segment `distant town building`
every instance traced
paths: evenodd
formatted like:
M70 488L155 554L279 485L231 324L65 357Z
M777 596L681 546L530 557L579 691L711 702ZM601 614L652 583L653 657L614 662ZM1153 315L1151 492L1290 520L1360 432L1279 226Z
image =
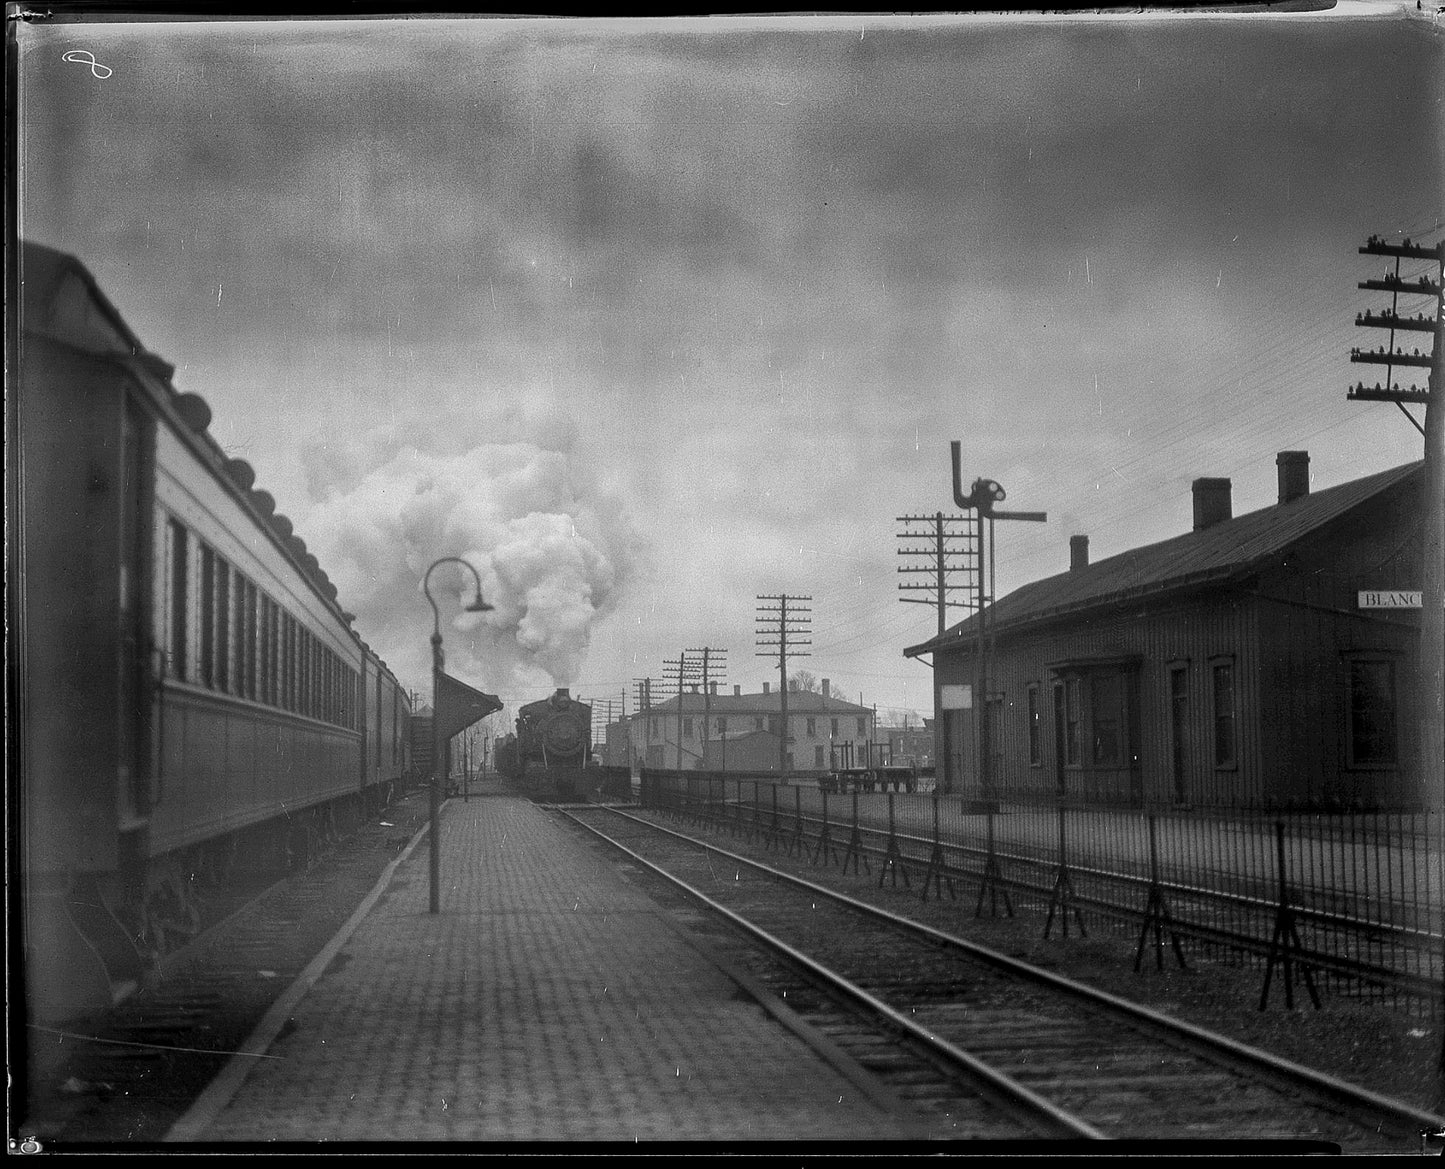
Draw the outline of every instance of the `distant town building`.
M722 694L715 683L706 695L697 686L628 717L633 758L648 768L750 772L778 772L782 695L767 682L760 693L742 693L739 685ZM836 697L825 679L820 693L791 688L788 693L788 768L790 772L823 772L837 767L866 765L870 751L877 762L887 746L878 738L874 709Z
M886 747L884 763L908 762L922 770L931 770L935 765L934 719L925 718L919 727L879 727L878 735Z
M987 798L998 791L1057 793L1094 802L1337 807L1382 806L1439 799L1440 776L1422 774L1418 736L1419 593L1423 462L1311 493L1306 452L1290 451L1278 456L1278 503L1234 518L1228 479L1199 479L1193 483L1193 531L1090 564L1086 537L1073 537L1070 570L1019 588L987 609L986 756L980 749L978 615L903 653L911 658L931 654L941 688L937 719L947 719L950 750L939 788Z

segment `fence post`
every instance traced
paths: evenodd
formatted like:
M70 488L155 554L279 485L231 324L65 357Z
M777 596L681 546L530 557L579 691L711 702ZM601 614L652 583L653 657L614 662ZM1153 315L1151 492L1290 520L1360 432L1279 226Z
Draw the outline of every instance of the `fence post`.
M1147 936L1152 925L1155 938L1156 967L1163 971L1163 947L1162 930L1168 929L1179 966L1183 969L1187 967L1177 932L1173 929L1172 922L1160 879L1156 832L1156 815L1150 812L1147 819L1148 825L1150 864L1150 879L1148 900L1134 965L1135 973L1139 972Z
M1069 936L1068 914L1072 908L1082 938L1088 936L1078 907L1076 903L1067 861L1066 834L1066 811L1062 798L1058 804L1059 867L1051 897L1049 911L1043 936L1048 939L1056 911L1060 913L1064 938Z
M1288 892L1284 821L1278 819L1275 824L1279 895L1279 902L1259 1007L1261 1011L1266 1008L1271 980L1276 963L1280 965L1285 989L1286 1009L1293 1009L1294 962L1298 962L1314 1007L1320 1010L1321 1004L1312 976L1310 965L1301 957L1303 950Z

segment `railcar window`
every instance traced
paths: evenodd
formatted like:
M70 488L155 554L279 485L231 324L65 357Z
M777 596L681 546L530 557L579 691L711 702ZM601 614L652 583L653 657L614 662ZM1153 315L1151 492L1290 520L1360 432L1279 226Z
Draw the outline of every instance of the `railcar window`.
M299 662L300 666L299 677L299 713L309 717L313 714L314 680L314 649L310 632L303 626L299 626Z
M401 746L399 730L401 721L400 716L400 700L399 691L393 689L393 704L391 728L392 732L392 763L398 765L401 761Z
M276 658L276 605L271 599L263 594L261 602L261 625L259 655L260 684L261 700L270 705L276 705L276 687L275 680Z
M215 629L215 600L216 558L210 547L202 543L200 551L200 584L199 659L200 681L207 686L214 685Z
M294 713L299 711L300 647L299 630L294 617L287 614L288 632L288 666L287 689L287 709Z
M166 626L168 639L167 651L170 674L183 681L187 676L187 621L189 612L188 595L188 539L186 529L172 518L167 524L167 535L169 542L170 585Z
M233 676L233 692L242 697L246 697L246 612L247 580L238 570L234 575L234 603L232 615L232 640L234 665Z
M215 658L215 675L212 683L216 688L226 691L231 690L230 619L231 594L230 583L230 565L221 557L215 554L216 601Z

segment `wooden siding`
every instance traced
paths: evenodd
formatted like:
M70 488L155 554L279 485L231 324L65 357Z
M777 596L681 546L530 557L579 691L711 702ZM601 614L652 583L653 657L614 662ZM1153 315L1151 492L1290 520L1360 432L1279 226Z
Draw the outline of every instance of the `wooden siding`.
M1281 564L1260 577L1263 717L1274 732L1267 741L1265 765L1275 780L1275 793L1291 802L1352 807L1415 802L1429 794L1421 790L1418 741L1412 730L1417 721L1419 611L1361 610L1357 593L1363 589L1411 589L1419 587L1418 529L1406 496L1397 492L1298 545ZM1349 756L1349 663L1353 654L1384 656L1396 664L1398 762L1391 767L1351 767Z
M996 778L1000 786L1052 794L1058 789L1053 684L1062 677L1057 662L1136 658L1137 695L1125 741L1137 754L1141 794L1149 802L1174 802L1170 724L1170 664L1186 667L1189 679L1188 725L1191 743L1186 784L1188 802L1213 803L1262 800L1264 794L1261 731L1259 715L1256 604L1248 595L1181 598L1168 605L1141 605L1087 622L1061 624L999 639L990 652L990 690L1004 701L1001 772ZM1065 768L1067 794L1091 800L1124 801L1131 797L1129 767L1095 767L1088 750L1090 728L1086 720L1081 730L1081 762ZM1214 662L1228 660L1235 668L1236 766L1219 768L1214 765L1211 672ZM964 792L978 792L977 732L971 709L960 714ZM976 684L974 654L940 654L940 681L945 684ZM1041 763L1029 765L1027 688L1039 685Z

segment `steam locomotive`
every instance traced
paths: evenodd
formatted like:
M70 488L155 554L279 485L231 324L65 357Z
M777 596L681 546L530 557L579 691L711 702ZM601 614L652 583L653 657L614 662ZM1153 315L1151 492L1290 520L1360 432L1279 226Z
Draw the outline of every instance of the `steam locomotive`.
M502 739L497 748L496 763L498 770L514 787L533 798L560 801L573 801L584 798L593 785L594 773L591 750L592 706L571 698L568 689L561 688L548 698L522 706L518 713L515 734Z
M329 579L244 461L227 457L208 430L211 413L203 399L173 388L173 367L147 351L78 259L27 241L18 252L20 298L7 422L7 607L12 718L7 721L7 764L19 781L10 876L22 890L25 996L31 1020L63 1019L108 1007L144 981L157 960L192 938L222 894L309 863L326 841L384 805L409 771L409 698L387 666L360 638Z

